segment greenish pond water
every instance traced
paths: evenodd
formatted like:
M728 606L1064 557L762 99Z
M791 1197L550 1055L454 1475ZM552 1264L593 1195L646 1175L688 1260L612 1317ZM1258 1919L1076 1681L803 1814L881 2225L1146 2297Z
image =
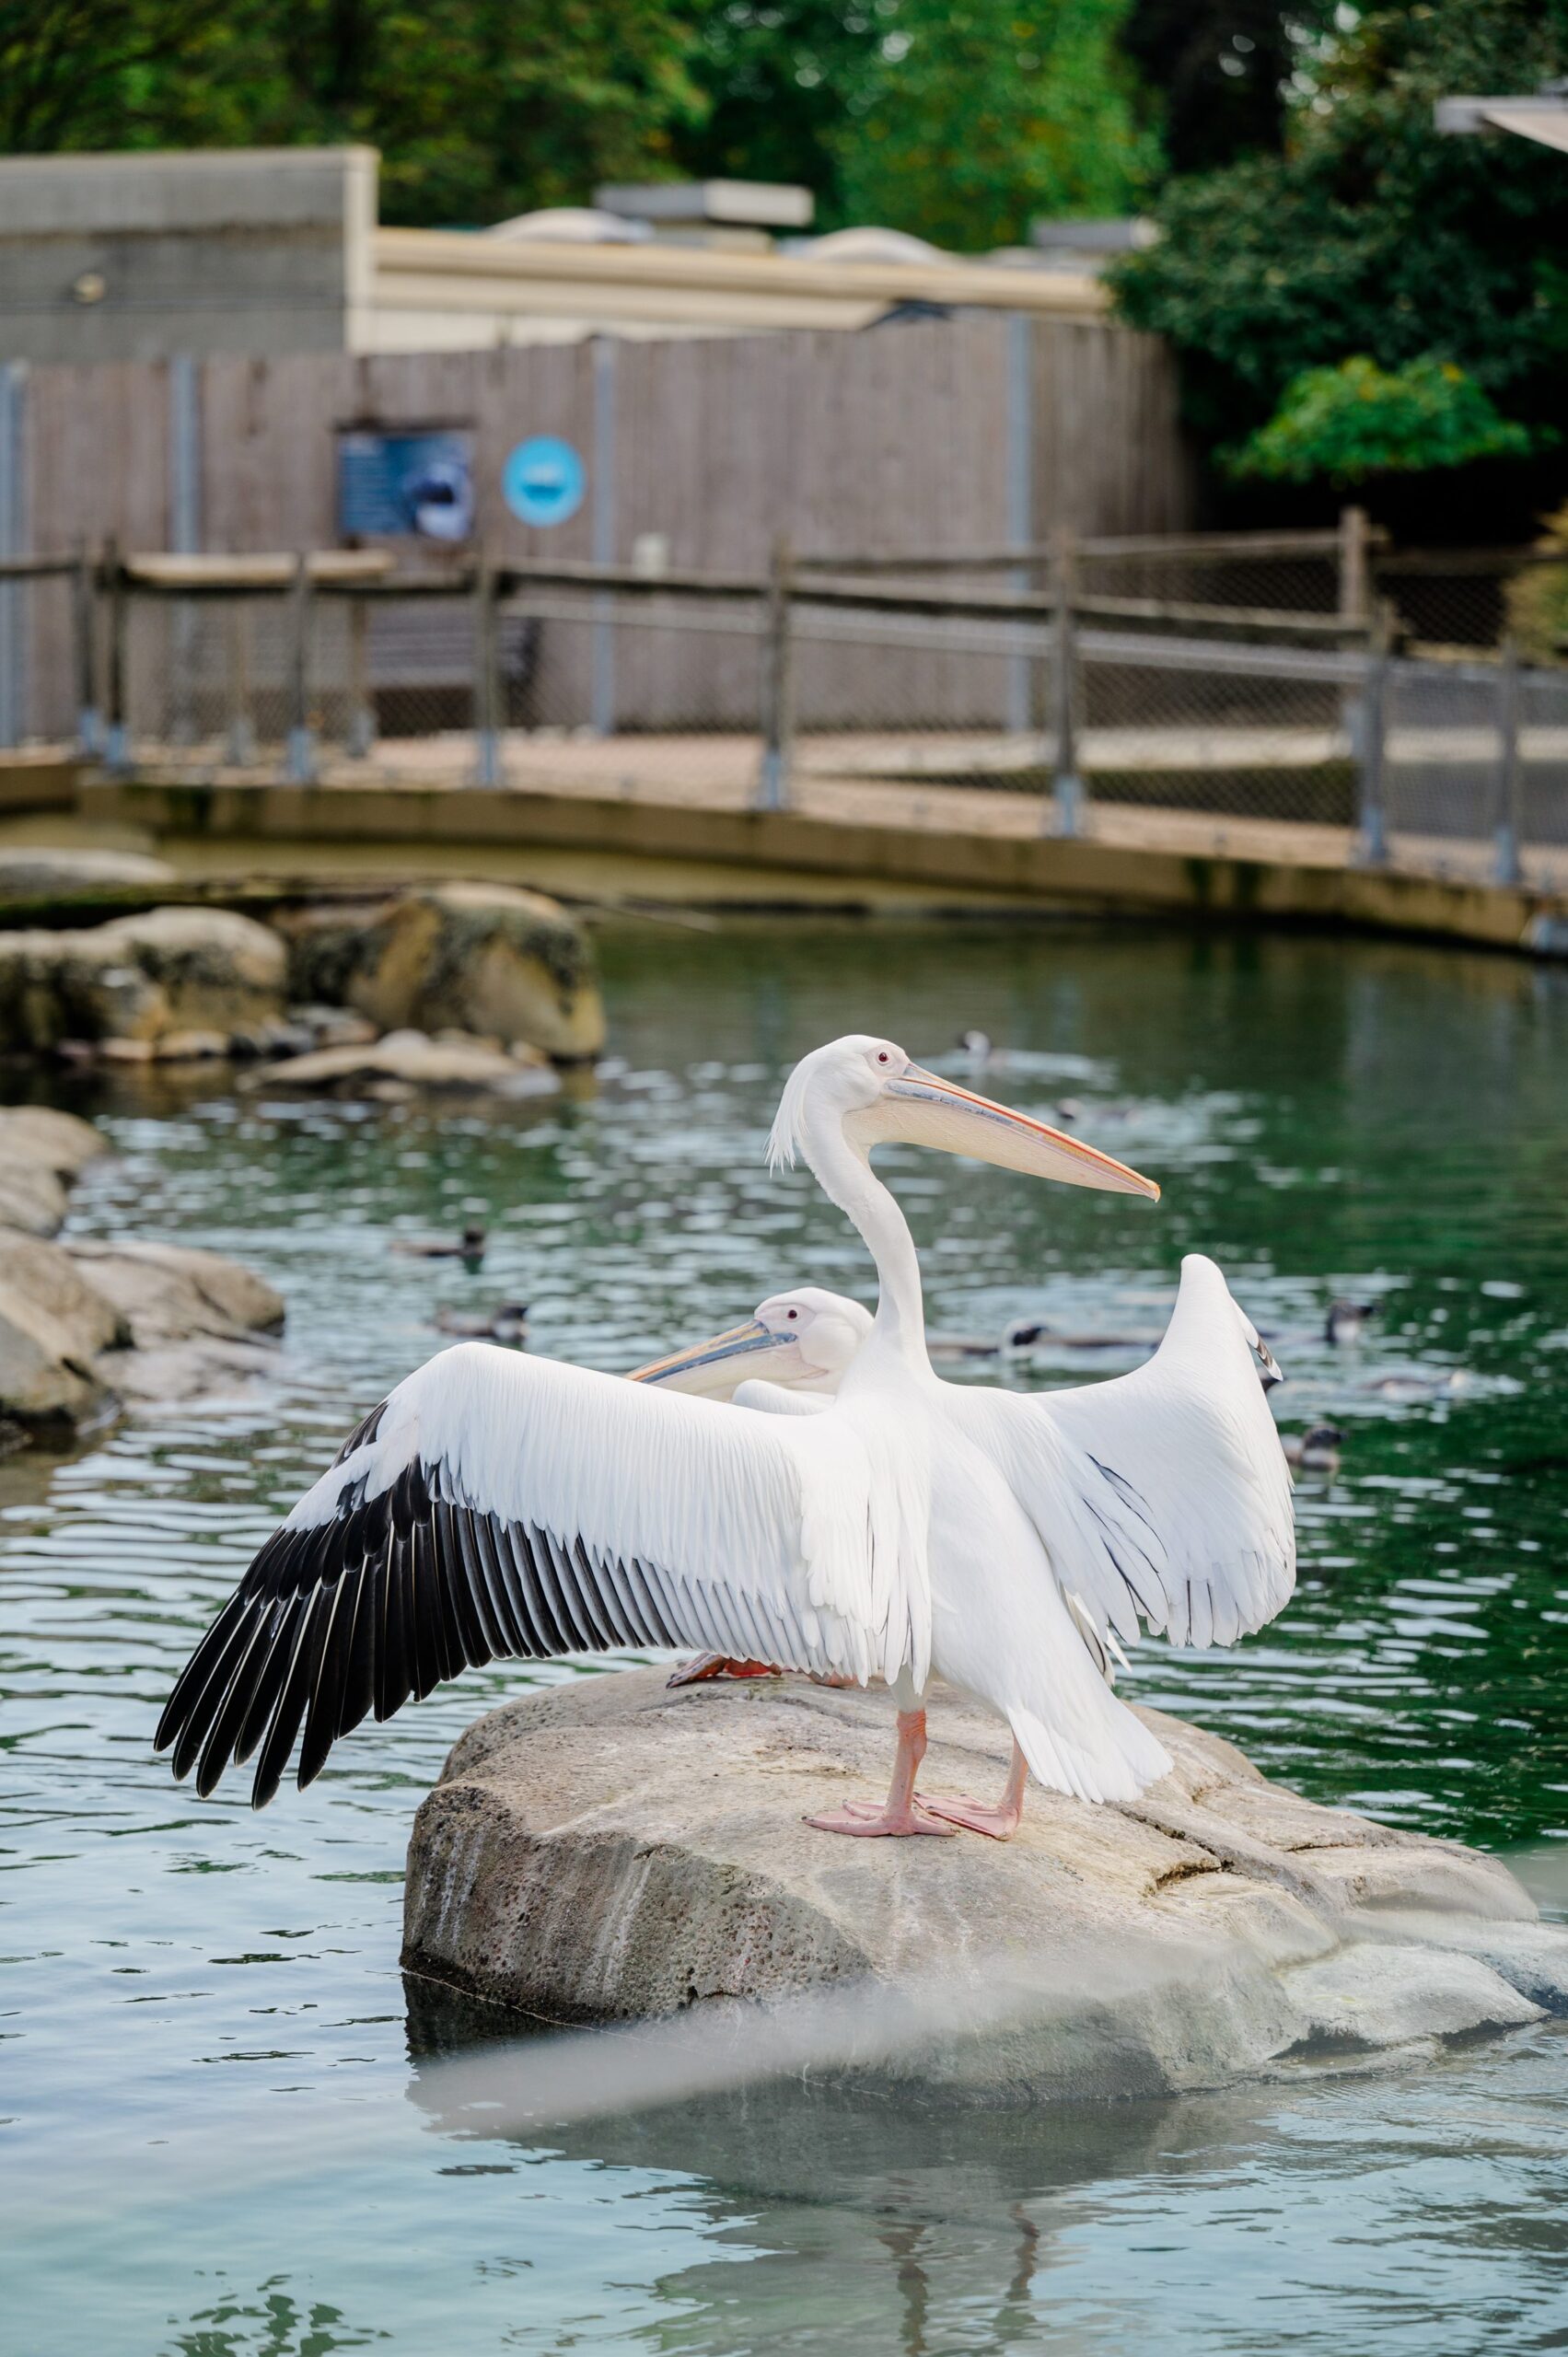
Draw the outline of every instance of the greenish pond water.
M21 2357L324 2357L327 2351L927 2352L1463 2352L1568 2349L1568 2038L1550 2026L1399 2073L1083 2112L997 2115L854 2095L807 2078L523 2137L480 2136L442 2111L439 2057L470 2033L398 1974L401 1870L410 1817L460 1728L528 1679L515 1668L476 1674L342 1747L318 1784L252 1817L240 1782L203 1805L150 1755L149 1734L179 1665L266 1531L382 1390L436 1346L435 1306L528 1298L537 1350L621 1369L806 1276L864 1294L871 1271L857 1241L804 1177L769 1178L761 1145L784 1070L805 1049L848 1028L884 1030L929 1061L977 1026L1008 1053L981 1084L1026 1107L1079 1099L1081 1132L1162 1180L1158 1209L900 1151L885 1159L921 1245L933 1329L991 1333L1022 1312L1072 1333L1158 1331L1184 1249L1211 1251L1288 1369L1280 1421L1341 1425L1342 1469L1300 1488L1302 1581L1283 1619L1233 1655L1139 1654L1130 1690L1219 1730L1312 1797L1511 1852L1556 1912L1568 1912L1568 971L1372 945L1063 931L838 929L795 923L710 933L648 924L605 940L614 1058L593 1089L489 1118L220 1096L209 1078L74 1091L119 1149L80 1189L76 1227L199 1241L246 1257L288 1295L287 1360L264 1394L126 1423L68 1460L34 1454L0 1467L0 2164L5 2173L0 2331ZM388 1239L481 1213L494 1231L482 1275L391 1257ZM1055 1384L1120 1370L1136 1354L1058 1350L1005 1378ZM1330 1350L1321 1320L1337 1293L1381 1305L1357 1349Z

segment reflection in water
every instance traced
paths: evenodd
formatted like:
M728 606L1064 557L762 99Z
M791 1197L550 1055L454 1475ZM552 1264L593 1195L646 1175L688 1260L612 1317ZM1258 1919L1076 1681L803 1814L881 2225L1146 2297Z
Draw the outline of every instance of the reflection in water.
M1048 2329L1072 2350L1120 2351L1143 2328L1161 2349L1255 2352L1262 2314L1285 2310L1333 2349L1430 2350L1434 2316L1445 2314L1444 2351L1483 2351L1495 2325L1546 2320L1558 2307L1568 2239L1561 2216L1560 2157L1568 2123L1568 2030L1551 2030L1395 2075L1386 2069L1155 2103L995 2109L934 2097L908 2085L870 2090L809 2075L517 2135L447 2104L452 2058L467 2090L475 2054L493 2051L501 2097L527 2080L528 2050L505 2015L411 1977L407 1983L413 2099L449 2135L467 2135L470 2151L511 2151L518 2166L587 2161L633 2179L689 2179L720 2247L659 2280L656 2347L708 2357L741 2350L951 2352L1036 2346ZM1474 2310L1450 2315L1442 2304L1462 2285Z
M1568 1607L1562 1578L1568 1338L1568 973L1381 946L1100 933L790 926L693 935L645 928L605 942L616 1064L594 1095L484 1114L219 1097L203 1072L72 1080L70 1099L110 1122L121 1159L87 1175L77 1224L207 1243L251 1260L290 1300L289 1352L279 1385L237 1411L187 1408L124 1425L64 1460L39 1453L0 1465L0 2094L7 2345L64 2357L137 2351L600 2350L961 2352L1006 2346L1250 2356L1277 2340L1333 2357L1545 2346L1560 2326L1565 2041L1540 2031L1409 2074L1088 2114L993 2114L797 2081L508 2139L442 2129L407 2096L428 2079L429 2021L409 2017L396 1966L406 1827L451 1741L479 1712L548 1670L477 1673L340 1748L320 1782L255 1819L233 1795L198 1805L146 1747L173 1675L261 1538L368 1405L435 1345L435 1312L528 1299L533 1348L617 1368L730 1322L778 1284L807 1277L864 1295L865 1257L806 1181L765 1175L760 1147L784 1064L851 1024L936 1053L971 1026L1008 1051L1007 1093L1026 1104L1080 1099L1079 1132L1162 1179L1160 1211L901 1153L888 1158L921 1247L934 1327L992 1333L1020 1314L1068 1331L1140 1332L1161 1320L1183 1249L1213 1251L1257 1322L1292 1335L1281 1412L1343 1430L1341 1470L1301 1492L1304 1578L1288 1615L1235 1657L1141 1653L1130 1690L1214 1726L1316 1797L1495 1847L1529 1840L1546 1896L1568 1913ZM491 1232L482 1272L391 1257L389 1236L459 1229L474 1218ZM1337 1294L1382 1305L1355 1352L1330 1351L1321 1323ZM1068 1353L1018 1372L1025 1383L1078 1378Z

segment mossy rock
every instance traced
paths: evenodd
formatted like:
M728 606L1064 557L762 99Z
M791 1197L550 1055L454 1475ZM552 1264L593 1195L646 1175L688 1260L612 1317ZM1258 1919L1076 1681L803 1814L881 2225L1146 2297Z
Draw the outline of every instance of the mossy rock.
M589 1059L604 1045L604 1015L591 948L583 928L556 901L520 888L453 882L373 907L318 907L303 912L289 925L291 993L295 999L351 1006L385 1030L460 1031L536 1048L562 1062Z

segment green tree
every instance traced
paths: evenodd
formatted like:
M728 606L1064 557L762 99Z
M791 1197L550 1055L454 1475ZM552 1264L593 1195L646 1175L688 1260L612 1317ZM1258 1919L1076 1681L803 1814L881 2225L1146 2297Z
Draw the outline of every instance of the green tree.
M1215 168L1248 152L1277 153L1283 145L1288 85L1304 50L1332 18L1330 0L1132 0L1121 36L1121 46L1158 106L1166 163L1176 173Z
M724 0L694 10L695 39L690 72L704 100L701 113L677 132L676 159L694 175L791 181L809 186L817 199L817 226L838 226L846 217L841 174L847 126L887 68L880 43L889 9L877 0Z
M696 38L683 0L451 0L440 9L381 0L234 0L220 15L177 0L0 0L0 145L13 153L135 145L274 144L362 139L383 150L383 215L405 222L486 222L537 204L583 201L597 179L668 174L675 132L703 111L703 101L688 71Z
M1122 317L1168 335L1182 353L1189 417L1208 447L1239 441L1267 420L1292 378L1360 353L1392 371L1425 354L1460 366L1509 415L1531 424L1561 417L1562 366L1568 345L1568 161L1513 136L1442 137L1433 128L1434 99L1454 92L1530 90L1568 62L1568 0L1434 0L1434 5L1372 12L1303 67L1285 153L1171 182L1156 204L1163 241L1119 265L1113 280Z
M1144 122L1134 75L1117 44L1127 0L902 0L881 17L881 71L854 95L837 139L841 203L848 218L889 222L960 251L1023 241L1032 215L1115 214L1127 210L1157 162L1157 144Z

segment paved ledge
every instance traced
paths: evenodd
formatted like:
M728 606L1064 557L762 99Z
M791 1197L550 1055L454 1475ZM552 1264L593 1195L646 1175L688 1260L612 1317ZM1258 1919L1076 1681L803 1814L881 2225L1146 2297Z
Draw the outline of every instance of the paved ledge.
M616 796L583 789L496 791L381 781L309 788L275 784L197 784L87 775L76 796L79 817L100 830L134 830L186 871L275 869L285 846L296 867L329 862L334 875L385 871L396 854L434 848L459 867L473 854L577 852L617 861L700 867L711 881L700 900L731 908L824 904L826 886L855 901L894 889L908 905L961 908L989 903L1093 914L1156 914L1209 923L1339 927L1524 952L1568 945L1568 890L1500 887L1470 877L1354 866L1346 830L1110 805L1096 808L1092 837L1070 840L1040 835L1039 801L1004 792L804 780L796 807L772 814L681 798L678 790Z

